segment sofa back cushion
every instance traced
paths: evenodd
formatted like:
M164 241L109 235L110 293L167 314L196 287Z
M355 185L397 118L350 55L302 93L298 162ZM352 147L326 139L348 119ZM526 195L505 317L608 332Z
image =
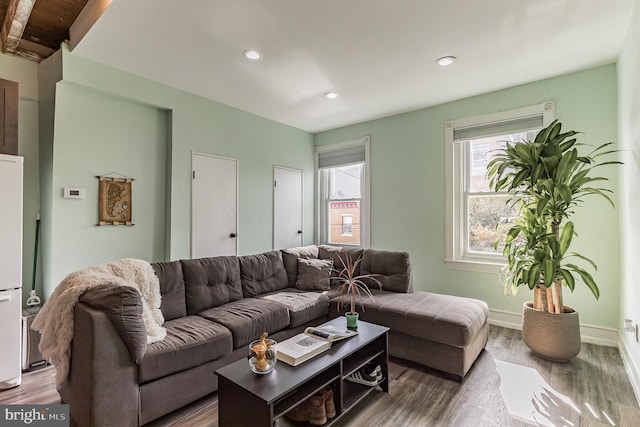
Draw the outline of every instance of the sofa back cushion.
M329 259L333 260L333 266L332 277L339 276L340 271L342 271L344 267L343 261L346 265L347 259L347 255L354 262L361 257L363 253L363 249L359 248L347 248L325 245L318 246L318 259ZM360 274L361 265L358 265L354 273L356 276ZM335 281L331 284L334 285Z
M165 320L170 320L186 316L185 287L183 276L181 261L174 261L172 262L159 262L151 264L154 271L159 280L161 297L161 306L160 308Z
M297 279L295 284L295 288L310 291L330 291L330 279L333 266L333 261L329 259L308 259L300 258L298 261L298 270Z
M360 267L362 276L372 274L382 285L382 289L386 291L399 292L413 292L412 275L412 267L410 258L408 252L396 252L368 249L364 251ZM379 289L379 287L374 281L365 279L364 282L372 289Z
M281 251L284 265L287 275L289 287L294 287L297 280L298 266L298 258L307 259L314 259L318 258L318 247L314 244L309 246L299 247L284 249Z
M287 274L284 267L281 251L271 251L260 254L243 256L239 257L241 276L242 290L245 297L254 297L265 293L283 289L288 287L288 281Z
M132 362L139 364L143 359L147 346L146 329L143 320L143 313L142 301L138 290L132 287L109 284L92 287L80 296L80 301L104 312L111 322L122 340L128 348Z
M196 314L206 309L219 306L232 301L238 300L243 298L238 257L231 256L214 257L180 261L182 265L184 278L187 315Z

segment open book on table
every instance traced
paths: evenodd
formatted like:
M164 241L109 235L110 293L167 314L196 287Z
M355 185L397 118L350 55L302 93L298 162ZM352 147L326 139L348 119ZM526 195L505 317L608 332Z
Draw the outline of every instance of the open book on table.
M323 325L319 326L306 328L304 332L294 336L278 344L277 349L277 358L282 361L292 366L296 366L329 349L332 342L347 338L352 336L357 335L357 331L338 328L331 325Z

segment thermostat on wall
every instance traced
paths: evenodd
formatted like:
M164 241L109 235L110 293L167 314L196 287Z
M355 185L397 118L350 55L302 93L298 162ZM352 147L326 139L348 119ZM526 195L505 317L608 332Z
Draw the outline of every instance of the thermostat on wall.
M83 188L68 187L64 187L64 198L83 199L85 196L85 189Z

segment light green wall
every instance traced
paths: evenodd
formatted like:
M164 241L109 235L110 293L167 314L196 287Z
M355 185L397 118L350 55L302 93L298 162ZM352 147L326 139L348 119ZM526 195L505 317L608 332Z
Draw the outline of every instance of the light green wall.
M35 243L35 227L36 215L40 207L39 196L39 172L38 161L39 157L38 134L38 95L37 66L35 62L21 58L0 54L0 78L18 82L19 86L18 135L18 154L24 158L23 189L23 282L23 302L28 298L32 283L33 262ZM41 273L37 273L36 290L41 296Z
M163 234L168 243L167 259L190 258L190 216L191 152L195 151L239 159L239 253L246 254L270 250L272 245L272 184L273 164L304 170L304 244L313 243L313 135L290 127L96 63L71 53L62 46L62 81L56 85L55 134L53 143L51 251L58 252L57 242L63 242L68 252L60 256L63 263L51 262L45 281L46 289L51 290L67 273L100 260L130 256L122 247L138 247L138 240L154 240L157 233ZM169 209L164 213L168 223L165 234L158 230L156 224L141 236L134 237L126 228L91 226L97 219L97 207L88 196L78 208L78 200L62 200L62 186L85 186L88 195L93 191L94 175L115 171L138 178L135 162L141 167L149 161L146 155L131 149L135 143L128 128L117 129L119 123L128 120L127 115L113 110L123 108L143 123L139 124L155 129L155 114L149 111L164 110L168 129L168 153L165 178ZM101 154L101 145L119 135L127 142L113 141L122 150L121 155L131 157L132 165L124 167ZM147 218L136 213L144 201L137 189L139 182L134 183L134 221L138 230ZM158 249L147 242L140 258L154 258ZM110 247L95 243L96 235L104 234L116 242ZM156 187L152 204L160 199L161 187ZM59 255L49 254L51 260ZM74 215L72 220L65 215Z
M41 256L43 293L45 297L44 284L51 281L44 279L51 277L53 267L52 256L55 252L52 242L52 232L53 218L52 214L53 194L53 150L54 132L56 83L62 79L62 52L59 50L43 61L38 65L39 127L39 162L41 217ZM51 285L49 285L49 293Z
M624 318L632 319L635 325L640 324L640 288L637 281L640 276L640 223L638 219L640 211L640 78L640 7L640 1L636 1L629 30L618 63L618 78L620 141L621 147L624 151L625 166L620 169L621 184L620 197L621 253L621 292L620 315L617 325L622 331ZM622 332L621 336L627 349L631 352L631 360L636 377L636 381L640 381L640 345L632 334ZM640 390L636 389L638 395Z
M601 67L424 109L321 133L315 135L315 145L322 145L355 139L367 135L371 135L371 246L375 248L409 251L414 265L414 287L419 289L477 298L487 301L491 309L519 313L523 302L532 297L525 288L515 297L504 297L496 274L476 273L446 269L443 261L445 244L445 153L444 130L446 121L510 109L552 100L556 102L556 117L562 120L566 129L576 129L585 133L583 141L595 144L617 140L616 65ZM596 260L599 267L595 277L601 289L601 298L597 302L585 286L579 286L574 294L565 294L566 303L579 309L582 323L610 327L618 327L619 298L618 231L617 212L604 202L593 198L574 218L579 237L575 241L575 250ZM617 192L617 175L614 169L601 171L610 178L610 187Z
M69 272L84 267L121 258L138 258L153 261L165 260L165 177L168 128L167 111L116 97L63 81L57 85L56 103L51 237L53 250L50 256L54 271L53 283L57 283ZM96 175L135 178L132 187L133 200L132 210L135 226L97 226L98 182ZM85 199L66 199L62 197L64 187L80 187L86 190Z

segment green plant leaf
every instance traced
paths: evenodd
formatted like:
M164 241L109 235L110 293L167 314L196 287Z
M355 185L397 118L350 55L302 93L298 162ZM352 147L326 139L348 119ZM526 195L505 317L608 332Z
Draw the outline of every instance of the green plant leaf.
M551 252L557 256L560 252L560 246L554 235L550 234L551 235L548 235L546 240L549 248L550 248Z
M571 203L573 194L569 186L565 184L560 184L558 187L558 191L560 195L563 200L567 205Z
M575 287L575 280L572 274L569 270L565 269L560 269L559 272L569 289L573 292L573 291Z
M574 265L566 265L574 271L580 276L582 280L592 292L596 299L599 299L600 292L598 287L590 273L583 269Z
M560 148L563 152L568 150L572 148L575 144L577 140L574 137L573 139L563 142L560 146ZM576 133L574 132L573 134L575 135ZM564 134L562 135L566 135L568 134ZM570 135L568 136L572 136L574 135Z
M608 142L600 145L595 148L589 153L589 157L591 157L595 158L599 156L619 152L619 150L615 150L601 151L606 147L614 145L614 142Z
M530 289L533 289L539 282L541 278L542 265L538 263L532 265L530 272L531 272L530 275L528 284Z
M555 275L555 270L553 260L547 259L545 259L543 263L544 271L544 282L547 287L552 283Z
M574 225L572 221L568 221L564 226L561 232L559 245L560 243L559 254L561 258L565 255L571 243L574 233Z
M580 259L590 264L593 269L597 271L597 265L589 258L585 256L575 252L572 252L567 255L570 257L575 257Z
M523 181L524 181L530 176L530 172L527 170L523 170L521 171L515 175L513 179L509 189L511 190L516 188L521 185Z
M609 161L605 162L599 163L593 166L593 168L598 167L609 165L622 165L625 163L618 161Z
M544 138L552 140L557 137L560 133L561 129L561 123L556 121L557 123L554 125L549 133L548 137Z
M546 128L542 129L536 136L534 142L537 143L541 144L542 142L546 140L552 128L559 121L556 119Z

